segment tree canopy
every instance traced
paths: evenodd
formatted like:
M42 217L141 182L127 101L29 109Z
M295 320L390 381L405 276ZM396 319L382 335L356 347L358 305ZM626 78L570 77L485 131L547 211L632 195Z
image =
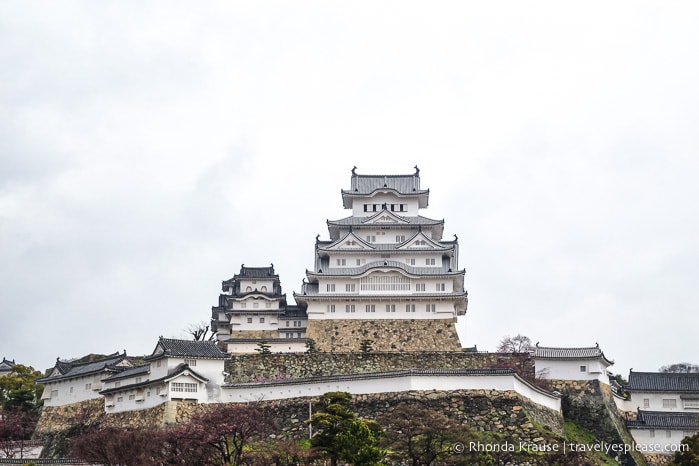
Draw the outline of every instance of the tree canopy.
M315 412L309 421L315 432L311 440L311 444L319 449L329 457L333 466L340 460L356 465L378 465L387 453L379 445L383 432L377 422L360 418L350 409L351 395L345 392L330 392L321 396L313 405Z

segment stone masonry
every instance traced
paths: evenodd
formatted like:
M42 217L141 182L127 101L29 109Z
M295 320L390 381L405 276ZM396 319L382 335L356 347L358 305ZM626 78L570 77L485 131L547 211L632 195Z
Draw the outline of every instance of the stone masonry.
M373 350L385 352L394 351L458 351L461 347L455 326L455 319L438 319L424 320L420 319L406 320L361 320L314 320L308 322L307 337L315 340L318 350L330 352L359 352L361 340L371 340Z
M534 375L533 363L527 353L478 353L459 351L443 352L405 352L401 353L389 352L354 353L282 353L265 355L259 354L234 354L226 361L225 370L229 375L226 383L289 379L298 379L310 377L370 373L411 369L472 369L515 368L524 378L533 379Z

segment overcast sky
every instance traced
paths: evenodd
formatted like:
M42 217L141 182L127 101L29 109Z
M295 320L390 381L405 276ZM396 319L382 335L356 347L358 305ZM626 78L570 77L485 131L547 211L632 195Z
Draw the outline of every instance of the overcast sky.
M600 346L622 374L682 361L698 363L699 195L699 5L695 2L141 2L0 1L0 355L44 370L57 359L125 350L134 356L151 352L159 336L181 337L189 323L208 321L222 284L241 267L274 265L289 299L313 263L314 237L328 238L325 220L345 217L339 189L349 188L351 167L364 174L407 174L420 166L422 187L431 189L427 217L445 220L445 239L458 235L469 300L468 314L458 321L463 345L492 351L503 336L522 333L546 346Z

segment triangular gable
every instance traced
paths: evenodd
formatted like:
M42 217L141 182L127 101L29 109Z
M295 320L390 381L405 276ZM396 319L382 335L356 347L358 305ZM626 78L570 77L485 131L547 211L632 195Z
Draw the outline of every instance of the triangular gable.
M372 250L376 248L360 238L351 231L342 238L327 246L318 249L325 250L351 250Z
M436 242L427 236L421 231L419 231L414 235L396 248L402 250L425 250L438 249L442 250L451 248L446 247L442 244Z
M184 376L188 376L193 378L197 380L202 383L206 383L208 380L207 378L199 374L193 370L187 365L182 365L171 374L162 379L166 382L170 382L180 377Z
M376 214L367 218L367 219L363 221L363 225L393 225L400 224L405 225L410 223L403 218L388 210L384 209Z
M165 351L161 341L159 341L156 345L156 346L152 353L150 357L152 357L164 354Z

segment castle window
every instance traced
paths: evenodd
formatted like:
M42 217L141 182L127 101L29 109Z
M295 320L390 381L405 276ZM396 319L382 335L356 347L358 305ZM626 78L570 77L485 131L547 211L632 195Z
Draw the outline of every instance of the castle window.
M346 264L346 259L342 258L343 259L337 259L337 265L340 266L345 266Z
M266 308L271 308L271 304L270 302L266 302L265 305Z
M694 410L699 409L699 399L684 399L683 401L683 405L685 409L692 409Z
M347 304L346 307L346 312L350 312L354 313L355 311L355 305L353 304Z
M415 291L419 292L423 292L426 290L425 286L427 286L423 283L416 283L415 286Z
M117 402L119 403L123 402L123 396L119 396L118 398L117 396Z
M247 323L252 323L253 319L252 317L248 317L247 319Z
M246 292L250 292L252 291L252 287L251 286L247 286L246 288Z
M655 429L650 429L650 430L649 434L650 438L655 438Z
M376 212L378 210L379 206L379 204L374 204L372 205L373 209L373 212Z
M197 391L197 384L195 383L187 383L173 382L172 385L172 390L173 392L177 392L196 393Z
M259 319L259 323L263 323L265 322L265 318L264 317L260 317Z
M399 211L402 212L407 211L407 204L400 204L400 208Z
M395 304L386 304L386 312L395 312Z
M367 304L366 307L366 312L375 312L375 305L373 304Z
M326 284L326 291L329 292L335 292L335 284Z
M363 207L364 212L368 212L369 210L369 204L364 204Z
M335 305L333 304L329 304L327 307L327 311L331 313L334 313L335 311Z
M257 309L258 307L259 309L259 304L258 302L254 302L253 304L253 308Z
M186 359L185 358L184 363L190 366L191 367L195 367L197 362L196 359Z
M677 403L676 400L677 399L663 399L662 401L662 405L664 409L671 409L676 408Z
M353 284L346 284L346 292L355 292L356 290L356 284L352 283Z
M115 382L115 387L120 387L121 383L122 382L119 381Z
M406 263L410 265L415 265L415 258L410 258L406 260Z
M426 312L432 312L432 313L436 312L436 305L434 304L426 304Z
M435 265L436 261L435 262L435 258L426 258L426 265Z
M267 287L266 286L262 286L260 290L262 291L260 292L265 292L267 291Z
M400 275L372 275L360 278L360 291L410 291L410 282L408 278Z
M437 283L436 286L436 291L442 291L442 292L446 290L446 284L444 283Z
M670 430L666 430L666 438L671 438L672 436L672 431Z
M135 394L130 394L132 395L129 395L128 399L131 400L135 400Z
M357 266L361 265L361 259L356 259L356 264Z
M242 302L241 304L240 302L240 307L243 309L247 308L247 304L246 302Z
M92 384L90 383L86 383L85 386L85 390L90 390L92 388Z
M405 240L405 235L396 235L396 242L399 243L404 242Z
M415 305L413 304L406 304L406 312L415 312Z
M587 366L583 365L581 365L580 368L580 372L587 372Z
M648 398L644 398L643 401L643 407L645 408L649 408L650 406L650 400Z
M366 237L366 241L371 243L376 242L376 236L374 235L367 235Z
M290 325L290 321L286 321L286 327L289 327Z

